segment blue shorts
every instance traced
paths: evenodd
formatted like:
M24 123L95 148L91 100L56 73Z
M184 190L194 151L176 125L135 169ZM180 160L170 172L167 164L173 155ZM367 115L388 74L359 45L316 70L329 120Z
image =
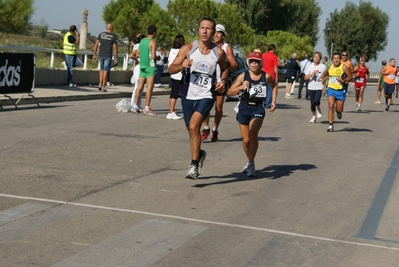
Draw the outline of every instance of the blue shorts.
M263 106L263 102L259 102L259 103L255 105L251 105L249 104L244 100L242 100L239 105L238 110L239 108L236 118L239 123L243 125L249 125L250 121L253 119L261 119L263 120L265 116L265 110Z
M389 84L385 83L384 86L384 94L387 95L392 95L395 89L395 84Z
M335 97L336 100L344 102L346 99L346 90L335 90L329 87L328 87L326 91L326 96L329 97L331 96Z
M206 98L198 100L189 100L184 97L181 97L181 104L183 111L183 113L185 124L188 127L190 123L191 117L194 112L199 112L203 117L205 119L207 115L208 115L214 104L215 100L211 98Z
M107 72L110 71L113 61L112 58L104 57L99 57L100 66L100 70L107 71Z

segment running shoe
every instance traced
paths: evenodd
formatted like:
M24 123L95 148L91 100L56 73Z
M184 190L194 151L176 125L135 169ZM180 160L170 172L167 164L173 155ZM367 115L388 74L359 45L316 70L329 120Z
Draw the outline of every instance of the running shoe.
M143 111L143 114L148 115L156 115L156 114L152 109L150 106L147 110L146 107Z
M215 142L218 141L218 131L216 131L212 130L211 135L211 142Z
M248 162L242 170L243 173L247 173L248 171L248 167L249 163Z
M312 116L311 121L310 119L309 123L315 123L316 121L316 117L314 116Z
M389 111L390 106L388 104L385 109L387 111Z
M196 180L197 179L199 174L198 171L198 167L192 164L193 165L190 165L187 173L185 177L185 178L192 179Z
M316 107L316 116L317 118L321 118L322 117L322 113L320 107Z
M334 129L333 125L329 125L328 130L327 128L327 132L333 132L334 130Z
M207 154L206 153L204 150L200 150L200 155L198 169L198 174L201 174L203 171L203 164Z
M210 133L210 128L206 129L204 128L202 131L201 136L201 140L203 141L207 140Z
M285 97L287 99L292 99L295 98L290 95L290 94L286 94Z
M255 165L253 163L249 163L247 166L247 177L255 177L256 175Z
M376 104L381 104L381 102L377 100L378 101L373 102Z
M342 113L338 113L337 111L337 117L340 121L342 118Z
M174 112L170 113L168 113L166 117L168 119L177 120L182 119L182 117L178 115Z
M141 110L138 108L134 108L130 111L132 111L132 113L137 114L141 113Z
M69 87L77 87L77 85L72 83L71 84L70 82Z
M356 109L356 111L361 112L361 105L359 104Z

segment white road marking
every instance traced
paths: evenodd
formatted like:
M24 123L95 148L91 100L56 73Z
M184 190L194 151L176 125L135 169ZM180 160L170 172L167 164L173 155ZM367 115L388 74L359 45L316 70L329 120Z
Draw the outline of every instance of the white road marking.
M171 215L156 213L134 210L111 207L81 203L73 202L69 202L49 199L21 196L6 194L0 194L0 197L29 200L46 202L77 206L91 208L122 212L139 214L159 217L175 219L193 222L202 223L220 226L224 226L237 228L271 233L304 238L322 241L338 243L352 245L368 247L388 250L399 251L399 248L372 244L363 243L330 238L307 235L290 232L271 229L261 227L257 227L245 225L226 223L221 222L198 219L186 217Z

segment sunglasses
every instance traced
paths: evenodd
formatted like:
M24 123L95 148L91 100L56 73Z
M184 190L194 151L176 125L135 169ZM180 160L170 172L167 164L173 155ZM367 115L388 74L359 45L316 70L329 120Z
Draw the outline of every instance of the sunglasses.
M342 56L348 56L348 54L342 54Z

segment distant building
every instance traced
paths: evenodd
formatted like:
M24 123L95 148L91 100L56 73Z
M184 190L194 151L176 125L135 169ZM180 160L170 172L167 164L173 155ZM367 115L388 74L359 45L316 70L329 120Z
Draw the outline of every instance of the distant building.
M53 29L46 31L49 33L53 33L62 35L62 34L61 30Z

